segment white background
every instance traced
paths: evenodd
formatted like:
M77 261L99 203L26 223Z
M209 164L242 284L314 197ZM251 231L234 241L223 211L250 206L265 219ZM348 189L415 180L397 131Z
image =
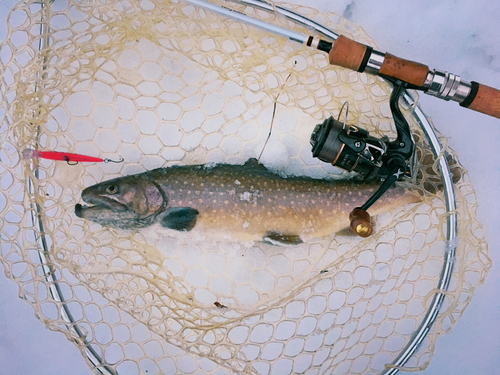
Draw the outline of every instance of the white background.
M474 80L500 89L500 2L489 0L415 0L411 1L393 0L341 0L337 1L317 0L288 0L326 11L333 11L362 26L377 43L380 49L404 58L421 62L432 68L450 71L469 81ZM450 333L438 339L435 355L429 367L420 374L497 374L500 367L500 294L498 290L500 283L500 235L499 224L500 200L498 194L500 182L500 120L462 108L457 104L421 94L421 106L425 113L432 118L438 130L450 138L450 146L456 150L460 161L468 169L478 196L479 206L478 218L484 225L494 267L484 283L477 291L461 319ZM55 374L88 375L92 373L74 345L68 342L62 334L49 331L43 324L34 318L33 309L17 297L17 286L1 273L0 278L0 374ZM14 0L0 0L0 40L5 39L6 29L5 20Z

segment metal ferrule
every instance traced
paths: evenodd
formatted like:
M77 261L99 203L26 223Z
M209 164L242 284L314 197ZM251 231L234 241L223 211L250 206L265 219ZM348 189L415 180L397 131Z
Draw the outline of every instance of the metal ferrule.
M427 89L426 93L448 101L451 100L462 103L469 94L471 89L471 83L466 81L461 80L460 76L447 72L435 70L429 72L426 81L424 85Z
M320 39L318 38L314 38L312 42L311 46L313 49L317 49L318 47L318 46Z
M382 52L375 50L373 50L371 54L365 69L365 72L374 74L378 74L384 62L386 54Z

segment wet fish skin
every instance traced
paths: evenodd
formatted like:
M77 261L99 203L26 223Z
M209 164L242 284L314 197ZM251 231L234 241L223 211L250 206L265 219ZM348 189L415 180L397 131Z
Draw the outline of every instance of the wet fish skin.
M75 205L76 216L106 225L128 229L145 227L158 222L163 226L171 229L188 231L192 229L215 232L225 231L230 232L235 240L261 240L267 237L283 243L299 243L306 237L322 237L349 226L349 213L353 208L363 205L379 185L349 180L343 181L316 180L308 177L294 177L284 178L268 170L253 158L242 165L221 164L214 167L196 166L177 166L158 169L136 175L123 177L100 183L87 188L82 193L82 199L91 206ZM398 186L389 190L370 210L371 215L389 211L399 206L420 201L418 196Z

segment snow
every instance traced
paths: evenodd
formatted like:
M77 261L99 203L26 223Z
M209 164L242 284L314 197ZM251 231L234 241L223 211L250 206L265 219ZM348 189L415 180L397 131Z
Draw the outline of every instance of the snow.
M397 0L339 0L334 2L323 0L288 0L325 11L333 11L362 26L377 43L381 51L388 51L395 55L427 64L432 68L450 71L469 81L473 80L495 87L500 87L500 44L497 39L500 34L500 2L484 0L469 1L463 0L423 0L408 2ZM493 260L493 267L484 284L478 289L463 316L451 332L438 339L434 357L423 375L446 374L497 373L500 363L498 352L500 341L499 305L500 265L500 233L495 226L500 210L498 191L500 184L500 168L496 154L500 137L500 121L432 97L421 95L421 106L425 113L432 118L437 128L449 138L451 147L457 152L461 162L468 169L478 197L478 218L484 225ZM0 323L2 331L0 342L0 359L5 373L42 373L88 375L92 373L77 348L68 342L62 334L50 331L34 318L32 308L17 297L17 287L12 281L0 276ZM0 41L4 37L6 30L6 17L15 0L0 0ZM199 115L183 123L191 132L201 125ZM250 305L255 301L249 297L241 303ZM167 155L174 160L179 155ZM247 295L239 289L237 295ZM122 118L129 118L122 110Z

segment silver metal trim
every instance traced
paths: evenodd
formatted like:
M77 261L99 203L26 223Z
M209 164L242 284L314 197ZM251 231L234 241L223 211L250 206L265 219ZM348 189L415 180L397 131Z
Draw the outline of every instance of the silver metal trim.
M280 14L284 16L288 19L293 21L307 28L313 29L334 41L340 36L338 34L318 23L283 7L275 5L275 6L263 1L259 0L229 0L232 2L241 4L268 11L272 12L276 11Z
M451 100L462 103L469 94L471 89L471 85L469 82L461 80L460 76L447 72L436 70L429 71L429 73L424 85L427 89L426 93L433 96L449 101Z
M466 81L462 79L460 82L459 86L457 87L456 92L452 98L450 99L452 100L461 103L468 97L471 91L472 87L471 82Z
M318 46L320 39L318 38L313 38L311 45L311 46L313 49L317 49L318 47Z
M372 50L369 60L365 69L365 72L373 74L378 74L385 60L385 58L386 54L382 52L376 50Z
M448 72L442 72L438 70L433 70L429 72L431 76L429 88L427 89L427 93L430 95L439 97L441 91L443 86L445 85L448 80Z
M434 71L429 70L428 74L424 83L423 87L426 88L430 87L432 83L434 75Z

